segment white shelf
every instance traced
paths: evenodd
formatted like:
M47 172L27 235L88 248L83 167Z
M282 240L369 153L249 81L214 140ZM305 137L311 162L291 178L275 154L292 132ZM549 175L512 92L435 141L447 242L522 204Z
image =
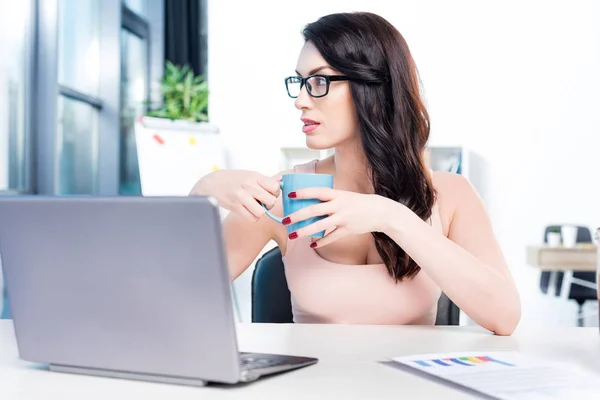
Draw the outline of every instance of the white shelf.
M297 146L287 146L285 147L281 146L280 170L289 170L293 168L293 166L303 164L311 161L315 159L323 159L334 153L334 149L326 150L316 150L310 149L304 146L303 147Z
M468 176L469 168L469 153L461 146L428 146L425 153L426 162L433 171L446 171Z
M460 174L469 177L470 160L468 151L462 146L428 146L425 155L427 164L435 171L441 170ZM303 145L290 143L280 146L281 155L280 162L280 169L285 170L289 169L296 165L302 164L313 160L326 158L334 153L334 149L324 150L316 150L310 149Z

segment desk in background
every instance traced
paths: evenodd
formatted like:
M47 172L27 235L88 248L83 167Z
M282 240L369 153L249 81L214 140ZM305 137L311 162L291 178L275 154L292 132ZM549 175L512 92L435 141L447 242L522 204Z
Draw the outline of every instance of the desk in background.
M538 268L543 271L551 272L550 279L548 286L548 294L552 296L556 296L556 286L557 272L564 272L561 288L561 298L568 299L570 284L576 284L594 289L597 287L593 283L579 279L573 278L573 272L596 272L598 263L598 249L596 245L592 244L582 244L575 247L570 248L559 246L536 245L527 247L526 260L528 265Z
M420 353L466 351L518 351L528 355L549 357L554 360L572 362L600 376L600 334L597 328L564 328L517 331L514 336L506 337L495 336L479 327L453 326L374 326L283 324L238 324L238 334L241 351L306 355L318 357L320 361L316 365L264 379L245 385L234 387L215 385L199 388L76 375L51 372L19 360L11 321L0 321L0 399L5 400L88 400L120 398L152 400L157 399L227 399L260 400L284 397L288 399L407 399L436 398L453 400L460 399L474 399L472 395L439 383L378 363L391 357Z

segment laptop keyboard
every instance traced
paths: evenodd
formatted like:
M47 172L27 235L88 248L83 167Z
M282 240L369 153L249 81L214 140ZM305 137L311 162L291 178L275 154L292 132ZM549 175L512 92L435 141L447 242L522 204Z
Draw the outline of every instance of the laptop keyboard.
M253 354L241 354L240 357L242 369L249 370L265 368L283 365L287 363L283 360L274 359L259 357Z

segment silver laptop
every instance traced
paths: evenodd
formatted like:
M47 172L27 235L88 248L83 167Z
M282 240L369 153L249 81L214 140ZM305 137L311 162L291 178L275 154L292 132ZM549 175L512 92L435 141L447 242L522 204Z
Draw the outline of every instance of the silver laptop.
M67 372L195 385L217 382L230 384L252 381L262 376L295 369L316 363L318 359L291 355L242 353L238 351L230 282L224 248L218 207L210 197L155 198L151 197L30 197L0 197L0 251L20 355L25 360L49 365L50 370Z

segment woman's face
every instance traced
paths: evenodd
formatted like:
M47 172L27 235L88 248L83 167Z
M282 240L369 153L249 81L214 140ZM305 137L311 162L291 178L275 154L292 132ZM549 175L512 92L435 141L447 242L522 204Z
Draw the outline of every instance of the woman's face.
M327 96L316 98L310 96L305 84L302 88L295 101L295 107L301 111L302 130L306 137L306 145L312 149L325 149L334 148L352 141L358 137L358 126L355 107L351 94L350 86L348 81L332 81ZM312 74L335 75L341 75L339 72L330 67L314 45L310 42L306 42L301 51L297 62L296 73L301 77L305 78ZM314 94L318 89L313 84Z

